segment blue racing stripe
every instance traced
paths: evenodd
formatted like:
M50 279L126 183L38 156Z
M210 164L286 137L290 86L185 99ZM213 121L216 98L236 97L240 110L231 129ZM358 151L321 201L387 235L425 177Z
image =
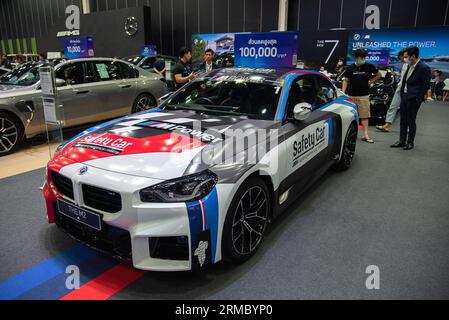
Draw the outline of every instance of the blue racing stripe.
M79 244L68 250L61 253L54 257L28 269L0 283L0 300L6 300L15 299L26 292L65 272L67 265L79 265L84 261L93 257L97 254L95 251L83 245Z
M326 121L328 124L329 131L328 132L328 145L331 145L332 144L333 136L333 119L331 118L327 119Z
M279 110L277 117L277 121L282 121L284 117L286 107L289 93L291 85L295 79L296 79L301 75L295 74L288 74L285 79L285 84L282 91L282 95Z
M73 291L73 290L66 288L66 281L69 275L64 272L23 294L16 299L21 300L54 300L59 299ZM117 265L118 261L112 258L99 254L98 254L84 261L77 266L80 272L80 287L111 268L116 265Z
M206 230L210 230L211 244L211 263L215 262L216 249L217 245L218 229L218 197L216 188L214 188L207 196L202 199L206 216ZM202 214L201 205L200 201L193 201L191 202L186 202L187 211L189 219L191 241L191 245L192 249L197 247L196 238L199 233L203 232L203 219Z
M206 213L207 228L210 229L211 235L211 251L212 256L211 258L213 264L215 260L218 232L218 209L219 211L218 202L218 197L216 188L214 188L203 200Z

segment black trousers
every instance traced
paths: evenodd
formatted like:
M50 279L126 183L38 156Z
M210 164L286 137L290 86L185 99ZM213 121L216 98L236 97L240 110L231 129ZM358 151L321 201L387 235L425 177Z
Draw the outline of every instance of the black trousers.
M415 139L416 131L416 120L417 114L422 102L422 100L419 101L415 99L407 99L407 93L402 96L400 107L400 113L401 117L400 122L400 141L403 143L408 143L413 144Z

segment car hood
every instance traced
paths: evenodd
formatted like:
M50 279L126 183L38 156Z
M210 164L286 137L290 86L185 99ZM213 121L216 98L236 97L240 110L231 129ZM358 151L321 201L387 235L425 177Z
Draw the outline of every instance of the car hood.
M27 87L16 85L8 85L0 84L0 91L5 91L21 89L27 88Z
M234 140L227 138L232 136L243 140L243 132L252 132L256 130L263 130L268 131L278 125L276 121L255 120L242 117L206 115L191 111L155 111L136 114L112 121L85 131L67 143L52 161L69 164L75 162L106 170L135 176L166 180L202 171L217 164L210 159L219 158L225 161L224 152ZM231 152L226 153L227 157L233 156L233 150L231 146ZM247 143L243 149L248 149L251 144ZM257 143L264 142L259 139Z
M15 96L28 93L33 90L33 86L26 86L8 85L4 85L0 84L0 99L5 98L15 97Z

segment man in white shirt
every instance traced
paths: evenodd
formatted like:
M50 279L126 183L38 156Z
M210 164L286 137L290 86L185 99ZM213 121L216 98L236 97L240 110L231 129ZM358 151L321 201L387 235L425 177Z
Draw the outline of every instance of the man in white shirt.
M402 84L402 78L406 71L408 65L404 61L404 50L401 50L398 55L398 57L403 64L400 74L400 81L398 84L397 88L393 97L386 115L385 125L377 125L375 128L383 132L389 132L392 124L393 123L398 112L401 101L400 93L400 89Z

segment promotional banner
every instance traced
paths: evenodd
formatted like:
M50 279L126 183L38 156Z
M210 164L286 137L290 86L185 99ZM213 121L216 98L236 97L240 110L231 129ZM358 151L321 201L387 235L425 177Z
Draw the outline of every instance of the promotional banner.
M81 36L77 37L64 37L64 54L66 59L85 58L94 56L93 41L93 36Z
M203 60L206 49L210 49L214 50L216 56L218 56L234 52L234 43L235 35L240 33L218 33L214 34L196 34L192 35L192 62L193 66L200 64Z
M397 57L400 50L404 49L410 46L417 46L420 50L420 58L432 68L442 70L445 74L449 73L449 27L424 27L421 28L374 30L350 31L348 38L348 51L347 58L349 63L354 62L354 50L361 48L365 48L370 52L374 51L387 52L389 56L388 60L389 64L399 68L402 64ZM386 54L380 54L380 61L386 58Z
M270 32L266 33L236 34L234 45L235 49L235 65L241 67L249 67L266 68L283 67L292 68L296 67L298 46L298 32Z
M141 51L141 56L153 56L157 55L157 50L155 45L147 45L143 47Z
M366 61L376 65L383 66L388 66L389 64L390 51L388 50L367 50L367 54Z
M340 57L346 60L347 51L348 31L346 30L315 30L301 29L301 40L299 43L298 59L302 60L307 68L318 70L322 66L324 66L326 70L332 73L334 72L337 66L337 62Z

